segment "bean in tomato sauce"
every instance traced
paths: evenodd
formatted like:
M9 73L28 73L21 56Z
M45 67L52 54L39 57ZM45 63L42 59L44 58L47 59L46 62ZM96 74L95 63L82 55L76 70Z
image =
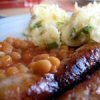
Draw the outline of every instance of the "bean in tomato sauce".
M17 89L18 86L20 89L20 91L24 91L26 89L32 84L34 83L41 78L47 73L56 73L59 68L59 67L63 66L64 60L65 59L69 57L74 50L71 48L65 45L62 45L58 48L49 49L47 48L41 48L37 46L36 46L31 42L27 40L23 40L9 37L5 40L1 42L0 43L0 92L1 90L0 94L1 98L2 96L5 91L2 92L2 88L4 90L8 89L10 90ZM2 84L5 83L5 85Z

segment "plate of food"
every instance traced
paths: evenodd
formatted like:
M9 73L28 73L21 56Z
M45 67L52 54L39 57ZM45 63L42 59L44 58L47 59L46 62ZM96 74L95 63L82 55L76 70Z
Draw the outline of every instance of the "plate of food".
M75 8L72 13L67 12L62 9L57 5L42 4L36 5L31 9L31 14L11 17L0 19L0 77L0 100L48 100L78 100L82 99L89 100L100 100L100 9L100 4L96 3L91 3L86 6L80 7L75 3Z

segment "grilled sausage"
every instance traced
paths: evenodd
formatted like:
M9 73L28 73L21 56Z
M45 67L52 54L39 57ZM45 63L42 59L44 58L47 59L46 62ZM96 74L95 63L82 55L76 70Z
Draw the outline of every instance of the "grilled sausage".
M76 51L71 57L71 58L67 60L64 68L58 72L56 77L60 87L60 91L63 92L71 88L78 83L87 77L87 75L91 74L92 73L97 69L100 68L100 44L97 44L93 43L95 44L90 45L92 44L88 44L84 46L77 50Z
M59 100L74 100L72 99L77 100L100 100L100 70L96 72L91 76L91 77L83 82L72 89L73 90L68 91L65 93L60 97L59 96Z
M66 60L65 65L65 67L61 69L55 74L53 75L54 74L49 74L42 78L40 81L33 85L29 87L27 94L26 92L26 96L34 100L34 99L39 100L47 99L47 98L49 99L54 98L54 95L63 93L64 92L70 89L74 86L78 84L79 82L83 80L89 75L91 76L92 72L96 70L100 67L100 44L88 44L77 50L76 51L70 58Z

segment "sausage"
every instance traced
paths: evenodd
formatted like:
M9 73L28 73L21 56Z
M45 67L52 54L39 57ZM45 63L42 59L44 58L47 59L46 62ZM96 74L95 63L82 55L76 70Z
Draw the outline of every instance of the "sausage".
M76 85L81 81L85 79L88 75L93 73L93 72L99 68L100 68L100 44L97 44L93 43L95 44L90 44L84 45L84 46L77 50L76 51L66 62L65 67L57 73L56 78L57 76L57 80L59 84L60 90L62 93L69 89L74 87Z
M32 99L33 100L42 100L47 99L47 98L51 100L52 99L57 98L54 96L56 96L65 92L66 91L67 91L72 88L76 85L82 81L89 75L91 76L92 73L99 69L100 65L100 44L95 43L93 44L88 44L77 50L76 51L71 57L65 60L65 66L61 68L63 69L57 70L59 71L55 74L51 74L49 73L46 75L39 81L35 84L31 85L28 90L24 96L24 97L28 97ZM23 98L24 100L26 99L24 98Z
M25 91L22 95L22 96L21 100L28 100L26 99L31 100L47 100L45 99L52 100L53 99L55 94L54 93L58 91L59 88L58 83L55 79L55 78L54 74L51 74L49 73L47 74L37 82L35 84L31 85L29 89L28 88L27 92Z
M96 71L92 76L91 74L91 77L78 85L72 89L73 90L68 91L58 98L58 100L74 100L72 99L77 100L100 100L100 70Z

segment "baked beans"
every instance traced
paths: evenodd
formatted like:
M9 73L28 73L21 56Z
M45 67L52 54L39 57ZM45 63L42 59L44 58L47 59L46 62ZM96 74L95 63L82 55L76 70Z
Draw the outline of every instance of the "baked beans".
M2 78L6 76L7 77L18 74L23 73L31 73L32 75L41 76L41 78L44 74L49 73L55 73L59 67L60 66L62 66L63 59L64 59L69 56L70 56L70 52L72 52L72 51L69 47L65 45L61 45L61 47L57 48L56 48L49 50L46 48L41 48L36 46L31 42L27 40L16 39L14 38L8 37L7 39L2 42L0 42L0 70L1 70L5 71L3 72L0 71L0 77L2 77Z
M23 93L26 91L28 91L29 87L36 83L40 81L45 74L51 73L55 73L63 68L66 61L66 58L70 56L70 55L73 51L73 49L68 47L69 46L63 45L62 45L58 48L51 49L38 47L36 46L31 42L27 40L23 40L9 37L5 40L1 42L0 43L0 100L4 100L7 95L10 96L14 97L15 94L16 96L17 92L19 97L20 95L18 94ZM19 98L15 97L19 100ZM11 99L12 100L15 98ZM8 99L7 97L6 99Z

